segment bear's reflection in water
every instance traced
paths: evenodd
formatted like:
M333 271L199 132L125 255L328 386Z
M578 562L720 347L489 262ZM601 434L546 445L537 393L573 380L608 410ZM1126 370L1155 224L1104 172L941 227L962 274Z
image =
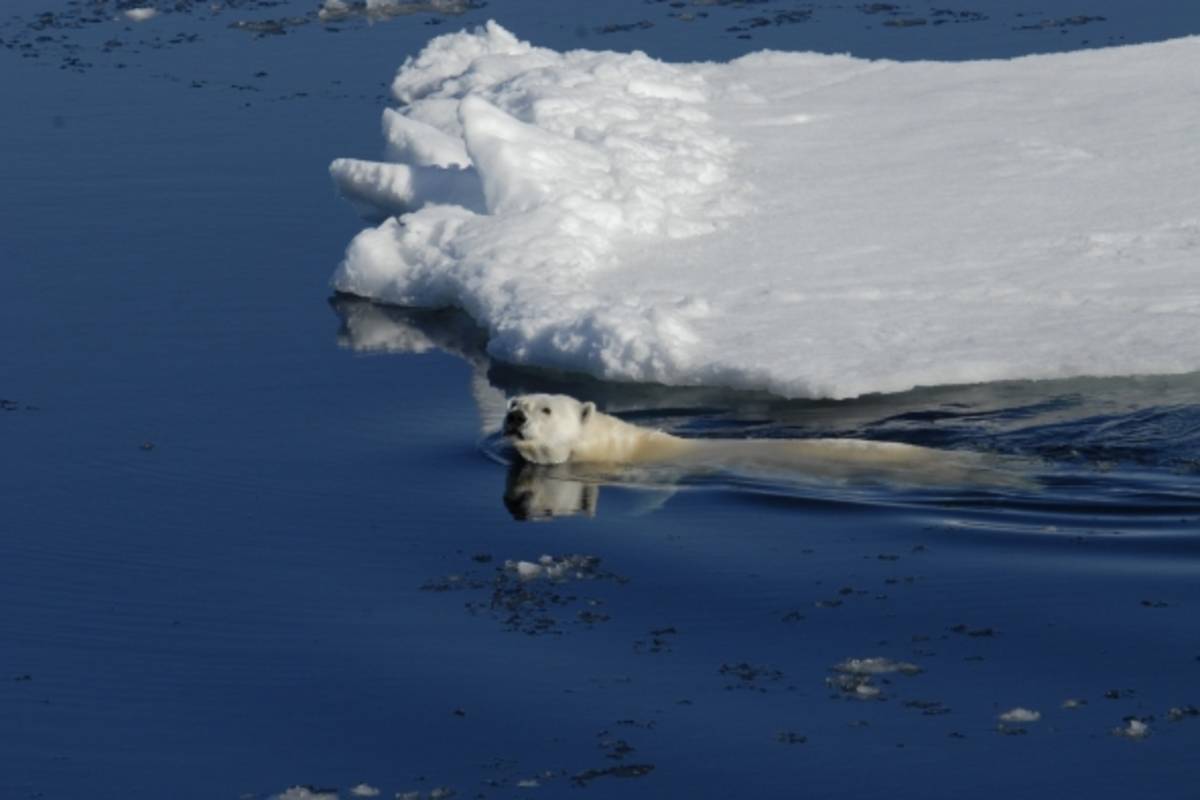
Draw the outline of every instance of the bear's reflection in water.
M594 516L598 506L599 484L573 479L568 465L537 465L518 461L509 467L503 500L505 506L516 520L540 520L577 515Z

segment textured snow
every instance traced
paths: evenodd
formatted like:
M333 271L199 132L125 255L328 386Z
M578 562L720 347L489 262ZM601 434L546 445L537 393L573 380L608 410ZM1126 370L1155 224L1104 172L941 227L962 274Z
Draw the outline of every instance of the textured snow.
M462 307L490 333L489 354L511 362L580 371L608 379L765 389L789 396L838 398L931 385L1017 379L1191 372L1200 368L1200 90L1200 38L993 62L901 63L806 53L759 52L726 64L665 64L644 54L538 49L493 24L440 37L400 68L391 88L399 107L383 114L384 161L339 159L330 166L337 188L373 223L352 240L332 282L341 291L398 305Z

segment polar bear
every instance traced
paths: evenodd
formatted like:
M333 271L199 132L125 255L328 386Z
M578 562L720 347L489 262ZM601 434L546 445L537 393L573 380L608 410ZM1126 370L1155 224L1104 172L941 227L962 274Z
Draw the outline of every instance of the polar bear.
M597 410L594 403L559 394L527 394L509 399L502 431L522 458L532 464L662 465L694 470L732 470L740 472L787 473L826 478L871 478L921 484L959 484L1012 485L1017 478L991 469L978 454L932 449L909 444L852 439L689 439L634 425Z

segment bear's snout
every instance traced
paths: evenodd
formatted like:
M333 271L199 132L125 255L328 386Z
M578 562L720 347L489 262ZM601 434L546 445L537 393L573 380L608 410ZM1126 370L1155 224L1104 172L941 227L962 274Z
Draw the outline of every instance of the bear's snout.
M519 436L521 428L527 420L525 413L519 408L514 408L509 411L505 417L502 431L505 436Z

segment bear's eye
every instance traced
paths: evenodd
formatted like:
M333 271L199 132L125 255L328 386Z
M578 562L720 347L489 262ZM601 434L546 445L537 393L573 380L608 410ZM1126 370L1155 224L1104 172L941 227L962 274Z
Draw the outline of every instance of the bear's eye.
M551 414L551 409L548 407L544 407L541 409L542 413L547 415Z

